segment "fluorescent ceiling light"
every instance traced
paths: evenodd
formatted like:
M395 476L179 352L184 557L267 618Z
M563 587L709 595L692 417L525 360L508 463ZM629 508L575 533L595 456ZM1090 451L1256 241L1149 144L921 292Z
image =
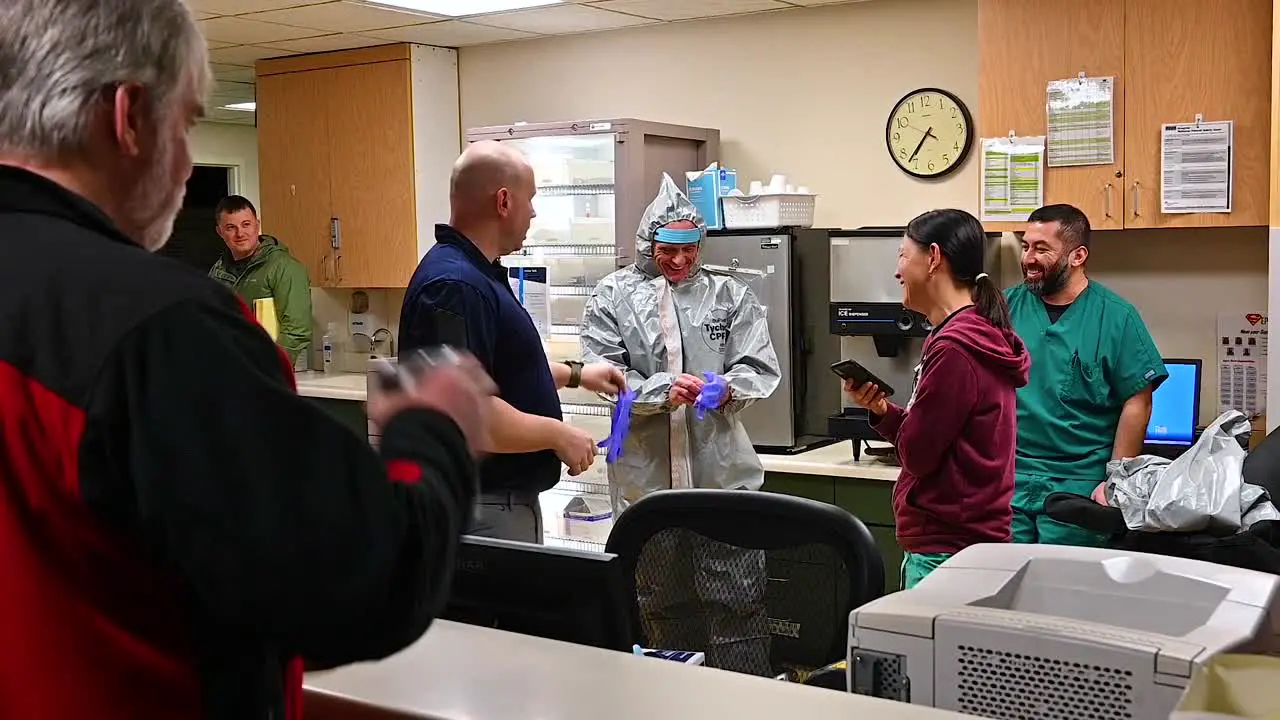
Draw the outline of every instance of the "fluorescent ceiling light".
M360 0L360 4L414 12L427 13L452 17L493 13L559 4L564 0Z
M235 103L221 106L221 109L250 112L256 111L256 102L242 102L240 103Z

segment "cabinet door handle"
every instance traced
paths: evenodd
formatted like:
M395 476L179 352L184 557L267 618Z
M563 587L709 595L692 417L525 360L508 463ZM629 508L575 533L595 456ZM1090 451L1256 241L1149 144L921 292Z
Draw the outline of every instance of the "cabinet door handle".
M336 281L340 282L342 281L341 264L341 254L335 254L334 259Z
M1141 189L1139 181L1134 181L1132 186L1133 204L1133 214L1135 218L1141 216L1140 208L1141 194Z
M330 280L328 268L328 261L329 255L326 253L321 259L320 266L322 281L326 283Z
M1112 197L1113 183L1107 183L1104 187L1104 213L1105 217L1110 218L1112 217Z

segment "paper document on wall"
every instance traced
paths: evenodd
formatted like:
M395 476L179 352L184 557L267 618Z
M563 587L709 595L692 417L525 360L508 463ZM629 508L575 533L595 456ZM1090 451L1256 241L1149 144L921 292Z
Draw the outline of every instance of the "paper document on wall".
M1161 212L1166 213L1228 213L1232 211L1233 189L1233 121L1199 122L1188 124L1166 124L1162 126L1161 157Z
M1219 402L1219 414L1232 409L1237 410L1252 418L1265 412L1267 377L1268 316L1264 313L1219 313L1217 327Z
M981 221L1026 221L1033 211L1043 205L1045 137L1011 137L982 139L981 194Z
M544 266L519 266L508 268L509 283L518 300L528 313L543 340L550 338L550 316L549 269Z
M1057 167L1106 164L1114 163L1113 77L1080 77L1050 81L1047 87L1047 167Z

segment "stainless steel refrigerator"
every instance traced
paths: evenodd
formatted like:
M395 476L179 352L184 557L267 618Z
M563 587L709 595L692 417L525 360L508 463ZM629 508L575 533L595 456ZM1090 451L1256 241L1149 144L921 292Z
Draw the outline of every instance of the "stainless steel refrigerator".
M748 407L743 413L743 422L757 452L786 454L805 451L831 442L825 433L828 416L840 410L839 383L828 367L839 359L839 342L828 330L830 286L830 229L781 228L777 229L710 231L701 251L702 267L733 273L747 282L766 309L770 333L781 370L781 382L773 395Z

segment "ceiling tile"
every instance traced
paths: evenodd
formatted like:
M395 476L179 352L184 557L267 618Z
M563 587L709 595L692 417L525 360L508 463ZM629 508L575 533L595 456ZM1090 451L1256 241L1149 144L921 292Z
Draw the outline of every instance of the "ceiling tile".
M246 45L217 49L209 51L209 60L214 63L245 66L251 69L257 60L296 54L285 50Z
M211 122L242 124L252 125L255 121L255 112L227 110L219 108L210 108L206 113L204 121Z
M470 21L480 24L542 34L553 34L585 32L618 28L653 23L648 19L575 4L544 7L477 17Z
M740 14L770 10L786 9L794 6L778 0L699 0L695 3L688 0L605 0L591 3L592 7L666 21L674 21L716 16Z
M193 10L217 16L232 15L320 3L328 0L186 0L189 7Z
M217 80L210 90L211 94L216 95L232 95L237 96L248 95L252 97L255 91L253 82L239 82L223 80Z
M415 43L447 47L455 47L536 37L534 34L510 29L480 25L463 21L446 21L371 32L370 34L386 41Z
M436 17L419 13L409 13L367 6L348 2L339 1L316 5L257 13L247 16L254 19L319 30L326 32L363 32L371 30L418 24Z
M233 44L259 44L269 42L276 42L320 35L314 30L247 19L240 17L221 17L198 22L206 39Z
M226 81L248 83L254 83L256 76L254 68L234 65L218 64L211 64L211 69L216 79L222 81Z
M374 46L388 43L388 40L350 33L345 34L333 34L295 40L266 43L267 47L278 48L299 53L316 53Z

